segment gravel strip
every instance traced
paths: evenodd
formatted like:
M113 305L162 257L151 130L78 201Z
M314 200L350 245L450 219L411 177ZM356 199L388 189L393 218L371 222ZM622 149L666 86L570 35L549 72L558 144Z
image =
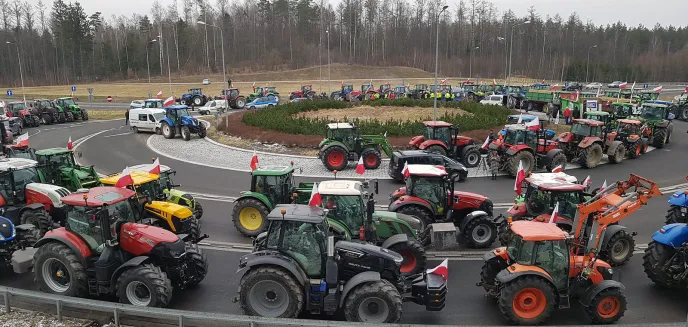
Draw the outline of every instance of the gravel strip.
M97 327L102 325L98 324L91 320L63 317L63 321L58 321L56 316L39 312L30 311L13 308L10 313L5 313L4 306L0 308L0 327L88 327Z

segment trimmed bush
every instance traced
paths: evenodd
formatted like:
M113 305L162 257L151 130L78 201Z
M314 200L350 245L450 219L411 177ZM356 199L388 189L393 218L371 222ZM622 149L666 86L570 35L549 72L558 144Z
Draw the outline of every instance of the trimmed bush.
M325 118L307 118L297 115L302 112L315 111L322 109L345 109L361 104L376 107L390 106L405 107L433 107L433 101L427 100L405 99L390 100L382 99L353 104L345 102L332 100L304 101L281 105L271 108L245 113L241 121L248 125L293 134L316 135L326 135L326 124L333 122ZM444 108L458 108L473 115L461 115L460 111L455 114L448 112L439 116L438 120L449 122L459 127L460 131L466 131L486 129L504 125L510 110L502 107L471 102L438 102L438 106ZM345 117L343 121L353 123L360 128L362 134L382 134L387 132L388 136L415 136L422 127L421 121L432 120L432 116L416 121L403 121L391 119L386 121L373 120L360 120L355 117Z

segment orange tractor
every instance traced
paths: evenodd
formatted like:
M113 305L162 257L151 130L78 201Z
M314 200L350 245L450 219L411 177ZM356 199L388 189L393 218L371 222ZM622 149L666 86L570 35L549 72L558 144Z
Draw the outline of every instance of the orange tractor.
M623 316L627 304L623 284L612 279L613 271L608 263L597 258L608 227L617 223L646 204L650 198L662 194L654 182L632 174L628 181L621 181L598 193L588 201L577 206L579 215L573 236L560 229L556 224L533 221L521 221L509 222L513 235L507 247L498 248L486 254L481 272L481 281L477 284L486 290L489 296L497 297L500 310L510 324L535 325L545 322L556 308L570 308L570 299L576 298L583 305L586 313L593 323L613 323Z

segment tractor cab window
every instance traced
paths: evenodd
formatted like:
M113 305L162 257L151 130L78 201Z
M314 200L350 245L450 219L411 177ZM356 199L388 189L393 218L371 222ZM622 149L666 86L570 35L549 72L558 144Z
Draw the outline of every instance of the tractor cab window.
M14 200L13 194L11 177L11 173L7 172L3 172L0 176L0 194L4 199L6 203L10 205L13 204L13 198Z
M624 123L617 125L617 131L620 135L627 136L632 134L636 134L635 131L634 125L628 124L622 124Z
M160 184L156 181L151 181L136 186L136 192L142 195L147 195L151 197L151 201L156 199L158 195L162 194L162 190L160 188Z
M330 132L328 138L339 141L347 145L348 146L353 144L353 130L349 129L330 129L329 132Z
M437 140L443 142L448 145L451 144L451 129L448 127L426 127L426 134L427 134L425 138L428 140Z
M581 124L573 124L572 128L571 129L571 133L575 134L576 135L590 136L591 134L591 128L589 125Z
M362 198L357 195L349 195L345 196L339 195L329 195L325 197L323 202L324 208L329 210L327 216L329 217L343 222L352 233L357 233L363 222L365 215L365 206Z
M171 173L169 172L161 172L161 173L159 176L159 181L160 185L164 188L171 188L171 184L173 183L171 177Z
M558 215L564 217L568 218L569 220L573 221L577 211L577 206L581 201L579 193L575 192L559 192L554 195L555 199L559 205L558 211ZM554 207L550 207L551 211L553 211Z
M60 154L52 155L47 158L47 161L43 160L41 161L45 161L41 163L47 163L54 164L58 166L67 166L71 167L76 165L75 164L72 156L67 153L63 153L65 154Z
M535 262L534 264L548 272L552 277L554 283L557 288L560 289L567 285L568 273L568 267L569 263L567 247L564 240L559 241L544 241L536 243L537 251Z
M508 244L507 249L507 253L510 259L515 262L520 264L527 265L532 265L533 257L534 252L535 254L535 242L523 240L521 236L514 234L511 238Z
M505 134L504 142L507 144L513 145L524 144L526 140L526 130L512 129L506 131L506 136Z
M156 108L161 107L160 105L161 103L157 101L149 101L145 102L145 108Z
M280 203L278 202L281 198L281 185L279 176L256 176L255 183L255 192L263 194L267 196L272 203Z
M107 207L110 218L111 226L120 221L125 222L135 222L136 218L132 204L132 202L137 200L134 198L126 201L121 201L111 205ZM117 232L113 230L113 236Z
M67 215L67 228L71 231L79 235L88 245L90 249L97 252L101 252L105 241L103 238L103 234L95 211L90 208L92 210L87 210L87 207L73 206L70 209Z
M268 234L267 247L278 250L285 253L296 260L309 277L320 277L322 269L324 253L326 253L326 231L323 225L306 222L290 221L272 221Z
M438 213L443 213L447 203L447 190L445 189L443 181L440 179L416 178L414 182L412 191L414 195L422 198L426 200L436 207Z
M600 126L590 126L591 134L589 135L593 136L602 137L602 127Z
M24 203L25 199L25 194L24 189L27 184L32 183L40 183L40 178L38 172L36 168L26 168L22 169L13 171L13 188L17 191L16 196L20 202Z
M652 107L646 106L641 108L641 114L642 118L649 120L659 120L664 119L664 108L660 107Z
M552 202L551 199L552 195L551 192L547 191L540 190L540 189L529 184L526 194L526 207L529 213L536 216L544 213L548 213L548 211Z
M631 108L626 106L620 105L615 105L614 108L614 115L620 117L624 117L628 116L632 114L631 109Z
M303 92L307 92L312 90L312 86L310 85L306 85L302 87Z
M75 104L73 100L74 99L68 98L70 99L65 99L61 100L63 104L67 106L72 105L74 105Z

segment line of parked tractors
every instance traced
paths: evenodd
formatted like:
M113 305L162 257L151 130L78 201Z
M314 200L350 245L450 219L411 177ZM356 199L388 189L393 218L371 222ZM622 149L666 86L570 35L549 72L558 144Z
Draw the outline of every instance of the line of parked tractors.
M77 120L81 120L85 121L89 119L87 110L79 107L71 97L64 97L53 100L43 99L37 99L25 102L19 101L15 101L6 103L1 108L0 116L4 116L5 125L12 135L20 135L26 127L37 127L42 124L46 125L70 122Z

